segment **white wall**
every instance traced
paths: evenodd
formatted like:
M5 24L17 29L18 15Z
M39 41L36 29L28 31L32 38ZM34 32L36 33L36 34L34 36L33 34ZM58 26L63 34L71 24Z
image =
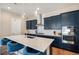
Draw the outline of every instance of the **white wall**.
M12 35L11 23L11 19L16 18L14 19L20 20L21 19L20 16L13 13L9 12L5 10L0 10L0 32L2 35L0 37L4 36L8 36ZM20 34L21 34L21 33L20 32Z
M21 19L16 18L12 18L14 19L11 19L11 33L14 35L21 34Z
M0 15L1 16L0 21L1 19L0 28L1 31L0 32L2 35L10 35L11 33L11 31L10 28L11 30L10 25L10 21L11 17L8 13L4 12L6 13L2 12L2 9Z

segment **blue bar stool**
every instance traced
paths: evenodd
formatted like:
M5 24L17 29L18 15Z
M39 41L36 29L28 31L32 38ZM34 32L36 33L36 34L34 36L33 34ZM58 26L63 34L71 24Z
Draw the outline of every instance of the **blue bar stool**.
M25 46L23 45L13 41L11 41L7 43L7 46L8 54L13 55L15 51L16 52L17 52Z
M4 39L0 39L0 45L7 45L7 42L11 41L10 40L6 38L2 38Z
M1 38L0 41L0 54L2 54L7 51L7 44L10 40L6 38ZM5 50L4 51L4 49L5 49Z
M46 55L46 52L41 52L32 48L28 47L25 47L23 51L23 54L26 55Z

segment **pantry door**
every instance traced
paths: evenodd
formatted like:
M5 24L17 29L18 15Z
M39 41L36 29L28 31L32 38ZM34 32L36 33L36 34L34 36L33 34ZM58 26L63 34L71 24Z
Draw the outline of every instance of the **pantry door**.
M15 18L13 18L11 22L11 27L12 35L16 35L21 34L21 19Z

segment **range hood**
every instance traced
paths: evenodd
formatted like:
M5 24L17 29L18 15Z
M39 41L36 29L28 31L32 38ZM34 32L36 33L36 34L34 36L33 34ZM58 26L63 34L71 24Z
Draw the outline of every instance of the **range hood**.
M37 27L36 32L39 34L44 32L44 21L42 13L41 14L40 10L37 10L36 16L37 20L37 26L36 24Z
M35 26L44 26L44 21L42 15L43 14L39 14L38 16L37 14L37 25Z

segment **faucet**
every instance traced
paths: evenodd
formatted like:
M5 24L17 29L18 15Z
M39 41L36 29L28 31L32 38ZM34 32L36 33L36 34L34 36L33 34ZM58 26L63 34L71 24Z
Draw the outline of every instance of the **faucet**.
M35 31L36 34L39 34L37 32L37 28Z

